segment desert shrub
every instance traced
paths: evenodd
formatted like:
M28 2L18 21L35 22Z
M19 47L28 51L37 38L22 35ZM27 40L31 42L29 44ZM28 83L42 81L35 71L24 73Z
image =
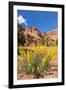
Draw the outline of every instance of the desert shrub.
M44 77L45 73L48 71L50 71L51 65L50 63L53 58L56 54L57 48L57 46L55 46L48 48L48 47L43 45L40 43L39 42L37 46L34 44L32 48L29 50L27 48L26 52L23 48L21 51L21 55L20 58L21 56L22 70L27 74L33 74L34 78L37 78Z

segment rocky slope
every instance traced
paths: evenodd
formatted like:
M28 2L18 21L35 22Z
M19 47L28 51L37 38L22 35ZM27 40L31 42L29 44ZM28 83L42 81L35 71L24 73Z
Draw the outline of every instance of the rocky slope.
M40 32L37 28L33 27L31 27L27 28L23 29L23 28L20 30L18 30L18 42L20 39L19 37L21 36L22 39L20 40L23 40L21 43L23 43L23 41L24 41L24 45L27 46L32 45L34 42L41 41L45 42L46 41L48 45L50 45L54 44L55 40L56 42L58 37L57 38L57 33L58 35L57 29L53 30L49 32Z

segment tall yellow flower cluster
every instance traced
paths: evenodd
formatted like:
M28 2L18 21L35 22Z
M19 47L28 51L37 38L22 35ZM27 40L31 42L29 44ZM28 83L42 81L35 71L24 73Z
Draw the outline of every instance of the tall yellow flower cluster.
M39 70L43 70L39 68L43 67L47 63L48 60L50 62L56 56L57 53L57 46L51 46L51 47L48 47L49 46L43 45L41 43L38 43L37 45L33 44L33 46L29 49L26 48L26 50L24 48L19 48L20 55L19 56L20 58L19 59L20 59L20 62L23 62L24 61L24 63L23 64L26 64L25 66L26 66L26 68L28 72L30 70L31 71L31 69L32 69L32 73L34 71L35 74L35 70L38 70L37 72L39 72ZM38 69L36 69L37 67ZM30 69L30 68L32 68ZM25 63L26 62L26 63ZM28 67L29 67L29 68ZM39 69L39 70L38 69Z

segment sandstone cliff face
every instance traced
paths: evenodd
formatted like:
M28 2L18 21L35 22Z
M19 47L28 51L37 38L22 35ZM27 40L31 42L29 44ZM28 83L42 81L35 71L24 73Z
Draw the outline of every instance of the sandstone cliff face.
M58 38L58 34L57 36L58 32L58 30L56 29L49 32L40 32L37 28L33 27L28 27L30 28L26 28L19 31L18 29L18 31L20 34L23 33L25 40L25 44L23 44L27 46L33 44L35 42L44 40L42 41L48 41L46 42L50 45L54 43Z
M28 35L33 36L34 39L39 39L40 41L41 37L40 36L41 32L39 31L37 31L39 30L33 27L29 27L31 28L26 28L24 33L25 35L30 34Z

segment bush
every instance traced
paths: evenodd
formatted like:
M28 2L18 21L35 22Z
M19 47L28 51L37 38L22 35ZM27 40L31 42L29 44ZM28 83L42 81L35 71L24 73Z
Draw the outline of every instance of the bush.
M27 48L26 52L23 48L21 51L21 56L22 60L21 58L22 65L21 63L22 67L22 70L27 74L33 74L34 78L37 78L44 77L44 76L48 70L49 72L51 67L51 66L50 62L56 54L56 49L57 47L56 46L52 47L51 46L48 50L47 46L43 46L41 43L36 46L35 43L32 48L30 49L32 50L28 50Z

